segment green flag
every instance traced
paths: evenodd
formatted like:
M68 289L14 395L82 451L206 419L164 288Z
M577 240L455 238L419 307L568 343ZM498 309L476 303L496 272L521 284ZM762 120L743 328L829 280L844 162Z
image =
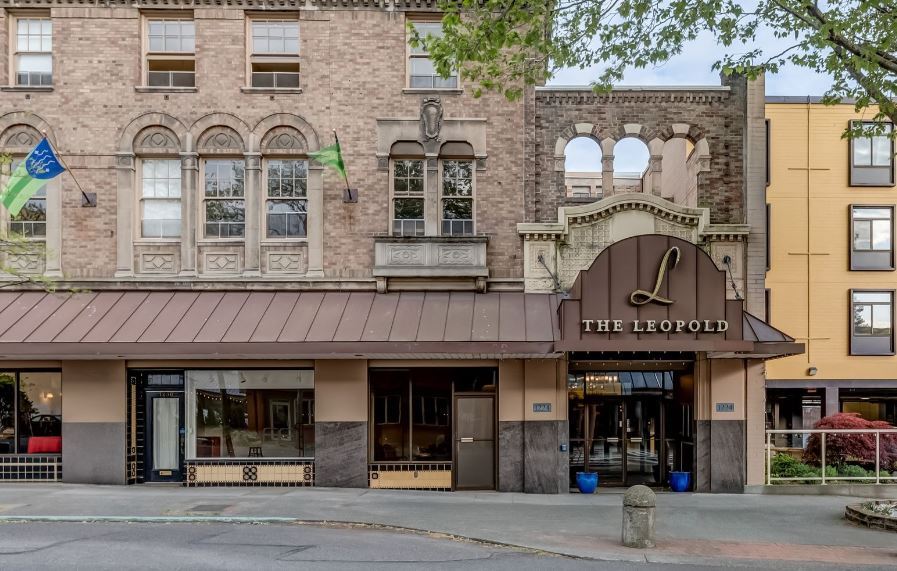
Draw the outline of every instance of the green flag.
M62 173L65 169L53 151L52 147L45 137L38 144L18 166L12 174L6 186L0 194L0 200L12 217L18 215L22 208L34 194L40 190L49 180Z
M341 149L338 138L334 144L323 148L317 151L308 152L308 156L316 160L323 165L331 168L338 172L344 180L347 180L347 174L341 152Z

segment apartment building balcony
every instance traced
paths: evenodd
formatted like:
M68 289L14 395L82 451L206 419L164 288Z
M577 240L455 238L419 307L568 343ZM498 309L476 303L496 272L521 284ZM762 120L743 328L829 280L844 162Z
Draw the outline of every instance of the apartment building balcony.
M487 236L386 236L374 238L375 256L373 274L377 279L378 291L407 288L444 289L473 289L484 292L489 273L486 261L486 252L488 240Z

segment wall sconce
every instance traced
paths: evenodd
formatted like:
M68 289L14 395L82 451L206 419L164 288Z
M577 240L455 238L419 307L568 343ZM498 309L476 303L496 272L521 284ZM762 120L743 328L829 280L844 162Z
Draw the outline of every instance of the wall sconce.
M807 375L810 376L814 376L817 374L818 370L815 366L812 366L807 369Z

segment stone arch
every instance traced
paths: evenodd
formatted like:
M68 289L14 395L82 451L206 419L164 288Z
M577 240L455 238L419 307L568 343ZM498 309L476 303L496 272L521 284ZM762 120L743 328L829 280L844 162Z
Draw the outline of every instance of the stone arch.
M262 119L252 130L252 135L255 140L261 142L260 148L264 149L275 141L276 136L279 140L284 133L304 142L305 152L319 150L320 146L318 135L312 126L303 118L297 115L286 113L276 113ZM283 138L281 142L287 142ZM277 130L276 134L271 132ZM248 149L252 151L259 149Z
M180 138L169 128L159 125L155 125L144 128L136 134L134 139L133 152L139 155L179 154L180 150Z
M196 151L202 154L242 154L246 151L244 140L237 131L230 127L223 125L214 125L202 131L196 141Z
M303 155L308 152L308 145L307 141L300 131L290 126L280 126L270 129L261 139L260 149L263 154L297 155L295 154Z
M220 150L226 146L229 152L258 152L258 141L253 135L252 131L244 121L232 114L219 112L206 115L194 122L189 128L188 151L204 151L203 145L209 143L211 137L215 137L213 148ZM226 141L218 135L222 135L234 140Z
M120 137L119 148L119 153L134 153L138 137L142 132L145 136L152 134L151 130L154 128L158 129L158 133L168 138L173 137L173 141L163 143L167 148L173 144L179 150L185 149L188 130L182 122L173 116L160 112L149 112L134 118L123 130ZM142 142L145 137L140 137Z
M49 123L36 114L26 111L19 111L5 114L0 117L0 143L5 151L15 154L28 153L45 134L53 146L58 149L58 141Z

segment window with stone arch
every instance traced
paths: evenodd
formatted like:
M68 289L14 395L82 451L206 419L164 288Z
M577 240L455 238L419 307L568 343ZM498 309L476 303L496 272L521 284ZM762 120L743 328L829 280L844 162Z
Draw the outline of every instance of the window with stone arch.
M182 218L181 200L182 196L182 185L181 162L179 156L179 144L177 136L165 127L158 126L145 128L135 136L134 149L138 159L137 170L138 182L136 186L138 195L137 222L137 234L139 238L151 240L177 240L181 238Z
M630 136L617 141L614 146L613 155L614 193L630 192L650 192L650 184L648 180L650 152L646 143L639 138Z
M23 206L18 214L14 216L8 216L7 227L10 234L18 236L24 239L40 241L45 239L47 234L47 191L48 183L36 192ZM30 151L41 140L42 136L37 130L28 125L16 125L7 130L2 141L2 148L10 154L12 161L2 166L0 173L0 188L5 187L11 177Z
M604 194L602 186L602 153L601 148L597 141L587 136L577 136L569 141L564 150L565 181L566 197L580 200L589 199L600 200Z
M272 129L264 138L262 144L263 157L262 172L262 186L264 194L264 238L268 240L306 240L308 235L309 198L308 193L309 163L307 156L307 140L296 128L283 126Z

